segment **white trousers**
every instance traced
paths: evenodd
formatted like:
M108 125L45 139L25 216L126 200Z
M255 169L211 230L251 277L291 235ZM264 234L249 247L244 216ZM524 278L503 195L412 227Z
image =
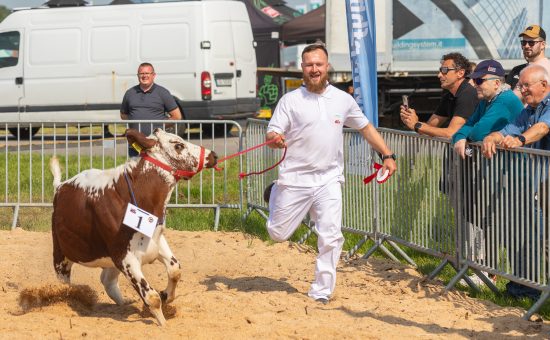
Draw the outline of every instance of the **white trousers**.
M315 270L315 279L311 286L308 295L314 299L330 297L335 289L336 279L336 269L345 239L341 231L342 211L342 200L341 183L335 180L323 186L310 188L285 186L277 184L273 186L270 198L269 207L270 214L267 223L267 229L272 239L278 242L282 242L290 238L308 213L314 223L314 231L318 237L318 253Z

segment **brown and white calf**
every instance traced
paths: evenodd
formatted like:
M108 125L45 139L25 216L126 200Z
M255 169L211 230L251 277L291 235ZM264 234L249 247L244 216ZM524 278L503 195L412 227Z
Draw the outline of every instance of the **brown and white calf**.
M61 183L61 172L58 159L53 157L49 165L54 177L55 193L52 218L53 256L54 267L59 278L69 284L72 264L77 263L87 267L102 267L101 280L109 297L120 305L125 303L118 285L118 277L121 271L131 283L161 326L166 322L161 309L162 302L171 302L175 297L175 289L181 275L181 266L170 249L163 233L165 229L163 220L166 207L178 179L188 179L203 168L210 168L216 165L216 153L185 141L178 136L157 128L149 138L136 130L128 129L125 133L129 143L136 143L143 149L142 156L129 159L126 163L115 168L106 170L89 169ZM139 208L160 218L151 238L122 224L128 202L133 202L132 193ZM168 275L168 286L160 294L152 288L142 273L142 265L158 260L165 264Z

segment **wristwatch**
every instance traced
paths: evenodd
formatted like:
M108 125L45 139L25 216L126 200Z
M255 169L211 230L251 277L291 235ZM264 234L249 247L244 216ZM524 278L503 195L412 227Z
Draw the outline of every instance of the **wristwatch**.
M515 135L516 139L517 137L518 139L522 144L522 146L525 146L526 140L525 136L521 134Z
M390 159L390 158L394 160L396 160L397 156L396 157L395 153L390 154L392 155L383 155L379 154L380 157L382 161L387 160L385 159Z
M421 122L417 122L414 126L414 131L418 133L419 133L419 129L422 127L422 123Z

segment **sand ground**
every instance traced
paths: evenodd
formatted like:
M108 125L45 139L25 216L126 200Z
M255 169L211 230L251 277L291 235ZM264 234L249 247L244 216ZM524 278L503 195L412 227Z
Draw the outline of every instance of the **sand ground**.
M356 338L367 339L394 338L450 339L457 338L550 338L550 323L526 321L521 318L524 311L517 308L504 308L489 302L473 299L460 292L443 293L444 287L440 281L427 281L413 268L387 260L375 259L340 262L335 296L327 306L318 303L305 296L313 276L315 252L309 248L289 243L271 244L241 233L167 231L167 240L182 265L183 272L175 301L166 307L167 327L159 327L124 277L119 278L124 297L133 299L133 303L118 307L107 297L99 280L100 269L91 269L77 265L73 267L72 288L59 284L53 274L51 234L18 230L0 232L0 293L0 339L134 339L154 337L165 339L187 338L200 339L247 339L251 338L338 339ZM159 290L166 288L166 276L162 265L157 262L144 267L145 274L151 284Z

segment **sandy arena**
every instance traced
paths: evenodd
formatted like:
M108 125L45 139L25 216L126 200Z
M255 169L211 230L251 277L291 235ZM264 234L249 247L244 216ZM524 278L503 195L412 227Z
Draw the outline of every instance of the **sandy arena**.
M52 268L52 243L50 233L18 231L0 231L0 274L1 280L0 339L146 339L152 337L167 339L236 339L289 338L294 339L397 338L445 339L454 338L550 338L550 323L524 321L521 317L524 311L517 308L503 308L492 303L473 299L460 292L443 293L444 286L439 281L425 282L420 274L410 267L381 259L355 260L348 264L341 261L335 296L328 305L317 304L305 295L313 274L315 252L308 248L287 243L271 245L241 233L168 231L167 240L183 267L183 275L178 287L176 300L164 309L168 325L162 328L157 325L125 278L120 276L122 294L134 302L124 306L117 306L107 297L99 280L100 270L73 265L72 288L59 284ZM155 288L164 289L167 281L163 265L157 263L143 267L146 277Z

